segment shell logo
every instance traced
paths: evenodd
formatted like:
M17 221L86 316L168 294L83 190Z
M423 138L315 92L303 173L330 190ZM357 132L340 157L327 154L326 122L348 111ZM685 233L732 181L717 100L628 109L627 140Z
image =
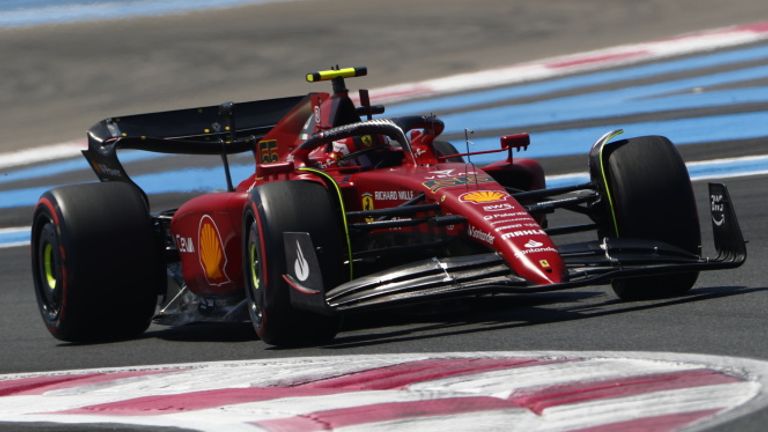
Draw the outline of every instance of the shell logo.
M483 190L481 191L475 191L462 194L459 198L461 202L471 202L477 204L483 203L488 203L502 201L506 200L509 196L507 193L499 191L491 190Z
M199 225L199 237L198 241L199 249L199 259L208 283L215 285L221 285L230 281L225 270L227 259L219 230L214 221L209 215L204 215L201 219Z

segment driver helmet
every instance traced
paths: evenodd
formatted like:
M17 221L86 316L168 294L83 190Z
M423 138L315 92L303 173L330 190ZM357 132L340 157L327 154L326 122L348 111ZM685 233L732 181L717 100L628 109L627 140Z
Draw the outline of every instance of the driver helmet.
M350 154L371 148L378 147L388 147L390 142L389 137L382 135L362 135L360 136L354 136L345 138L331 142L329 146L325 149L324 166L330 166L335 165L340 159ZM360 155L353 164L358 164L362 166L366 166L374 162L371 158L374 154L369 153Z
M346 138L332 142L332 151L340 153L343 156L369 148L389 145L389 139L387 136L379 135L364 135L360 136L355 136Z

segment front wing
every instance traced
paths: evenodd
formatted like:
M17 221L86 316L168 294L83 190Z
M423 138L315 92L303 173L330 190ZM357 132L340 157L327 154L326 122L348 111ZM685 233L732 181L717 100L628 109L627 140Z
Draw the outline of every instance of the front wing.
M732 268L740 266L746 259L746 246L727 190L724 185L711 183L709 187L714 244L718 254L716 258L707 258L659 241L617 238L606 238L602 240L560 246L559 251L566 264L568 275L567 282L549 285L534 285L513 273L498 254L492 253L446 258L433 258L400 266L386 271L361 277L329 290L325 294L323 309L340 312L402 305L479 294L528 293L555 291L591 285L608 283L615 279ZM304 295L291 290L291 299Z

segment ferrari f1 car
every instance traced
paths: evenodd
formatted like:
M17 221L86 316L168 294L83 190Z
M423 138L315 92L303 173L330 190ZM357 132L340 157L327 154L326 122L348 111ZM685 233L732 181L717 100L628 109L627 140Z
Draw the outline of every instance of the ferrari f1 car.
M452 144L438 139L445 125L435 116L380 117L385 108L370 104L367 91L361 89L357 107L346 89L345 79L366 74L366 68L334 69L307 74L308 82L331 80L334 92L105 119L88 130L88 149L82 151L101 182L56 188L43 194L34 212L32 230L32 265L36 297L46 326L57 339L76 341L127 338L144 332L152 321L171 324L197 319L252 321L257 335L268 344L320 343L334 338L344 313L470 296L544 292L609 282L620 299L633 300L682 295L692 287L700 271L738 267L747 259L745 245L726 186L709 184L711 218L717 257L702 257L699 220L689 175L679 153L669 140L658 135L617 140L618 130L599 138L588 155L589 183L546 189L543 168L534 160L513 157L513 153L530 145L527 133L502 136L497 150L459 152ZM196 196L177 208L151 213L147 196L127 175L117 156L118 149L139 149L158 152L221 155L228 190ZM227 156L248 151L255 155L254 173L238 184L232 184ZM556 210L580 213L585 223L550 227L547 217ZM500 152L499 161L480 167L465 161L476 153ZM560 235L593 231L592 241L556 242Z

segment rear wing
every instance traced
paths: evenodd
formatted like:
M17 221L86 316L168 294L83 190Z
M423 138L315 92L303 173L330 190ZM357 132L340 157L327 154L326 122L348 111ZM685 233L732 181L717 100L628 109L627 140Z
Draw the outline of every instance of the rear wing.
M135 184L127 175L117 157L117 149L137 149L163 153L213 155L221 154L229 177L226 155L253 150L255 143L272 129L284 116L306 104L311 96L295 96L283 98L239 103L230 102L220 105L110 118L100 121L88 130L88 148L83 154L101 181L121 181Z

